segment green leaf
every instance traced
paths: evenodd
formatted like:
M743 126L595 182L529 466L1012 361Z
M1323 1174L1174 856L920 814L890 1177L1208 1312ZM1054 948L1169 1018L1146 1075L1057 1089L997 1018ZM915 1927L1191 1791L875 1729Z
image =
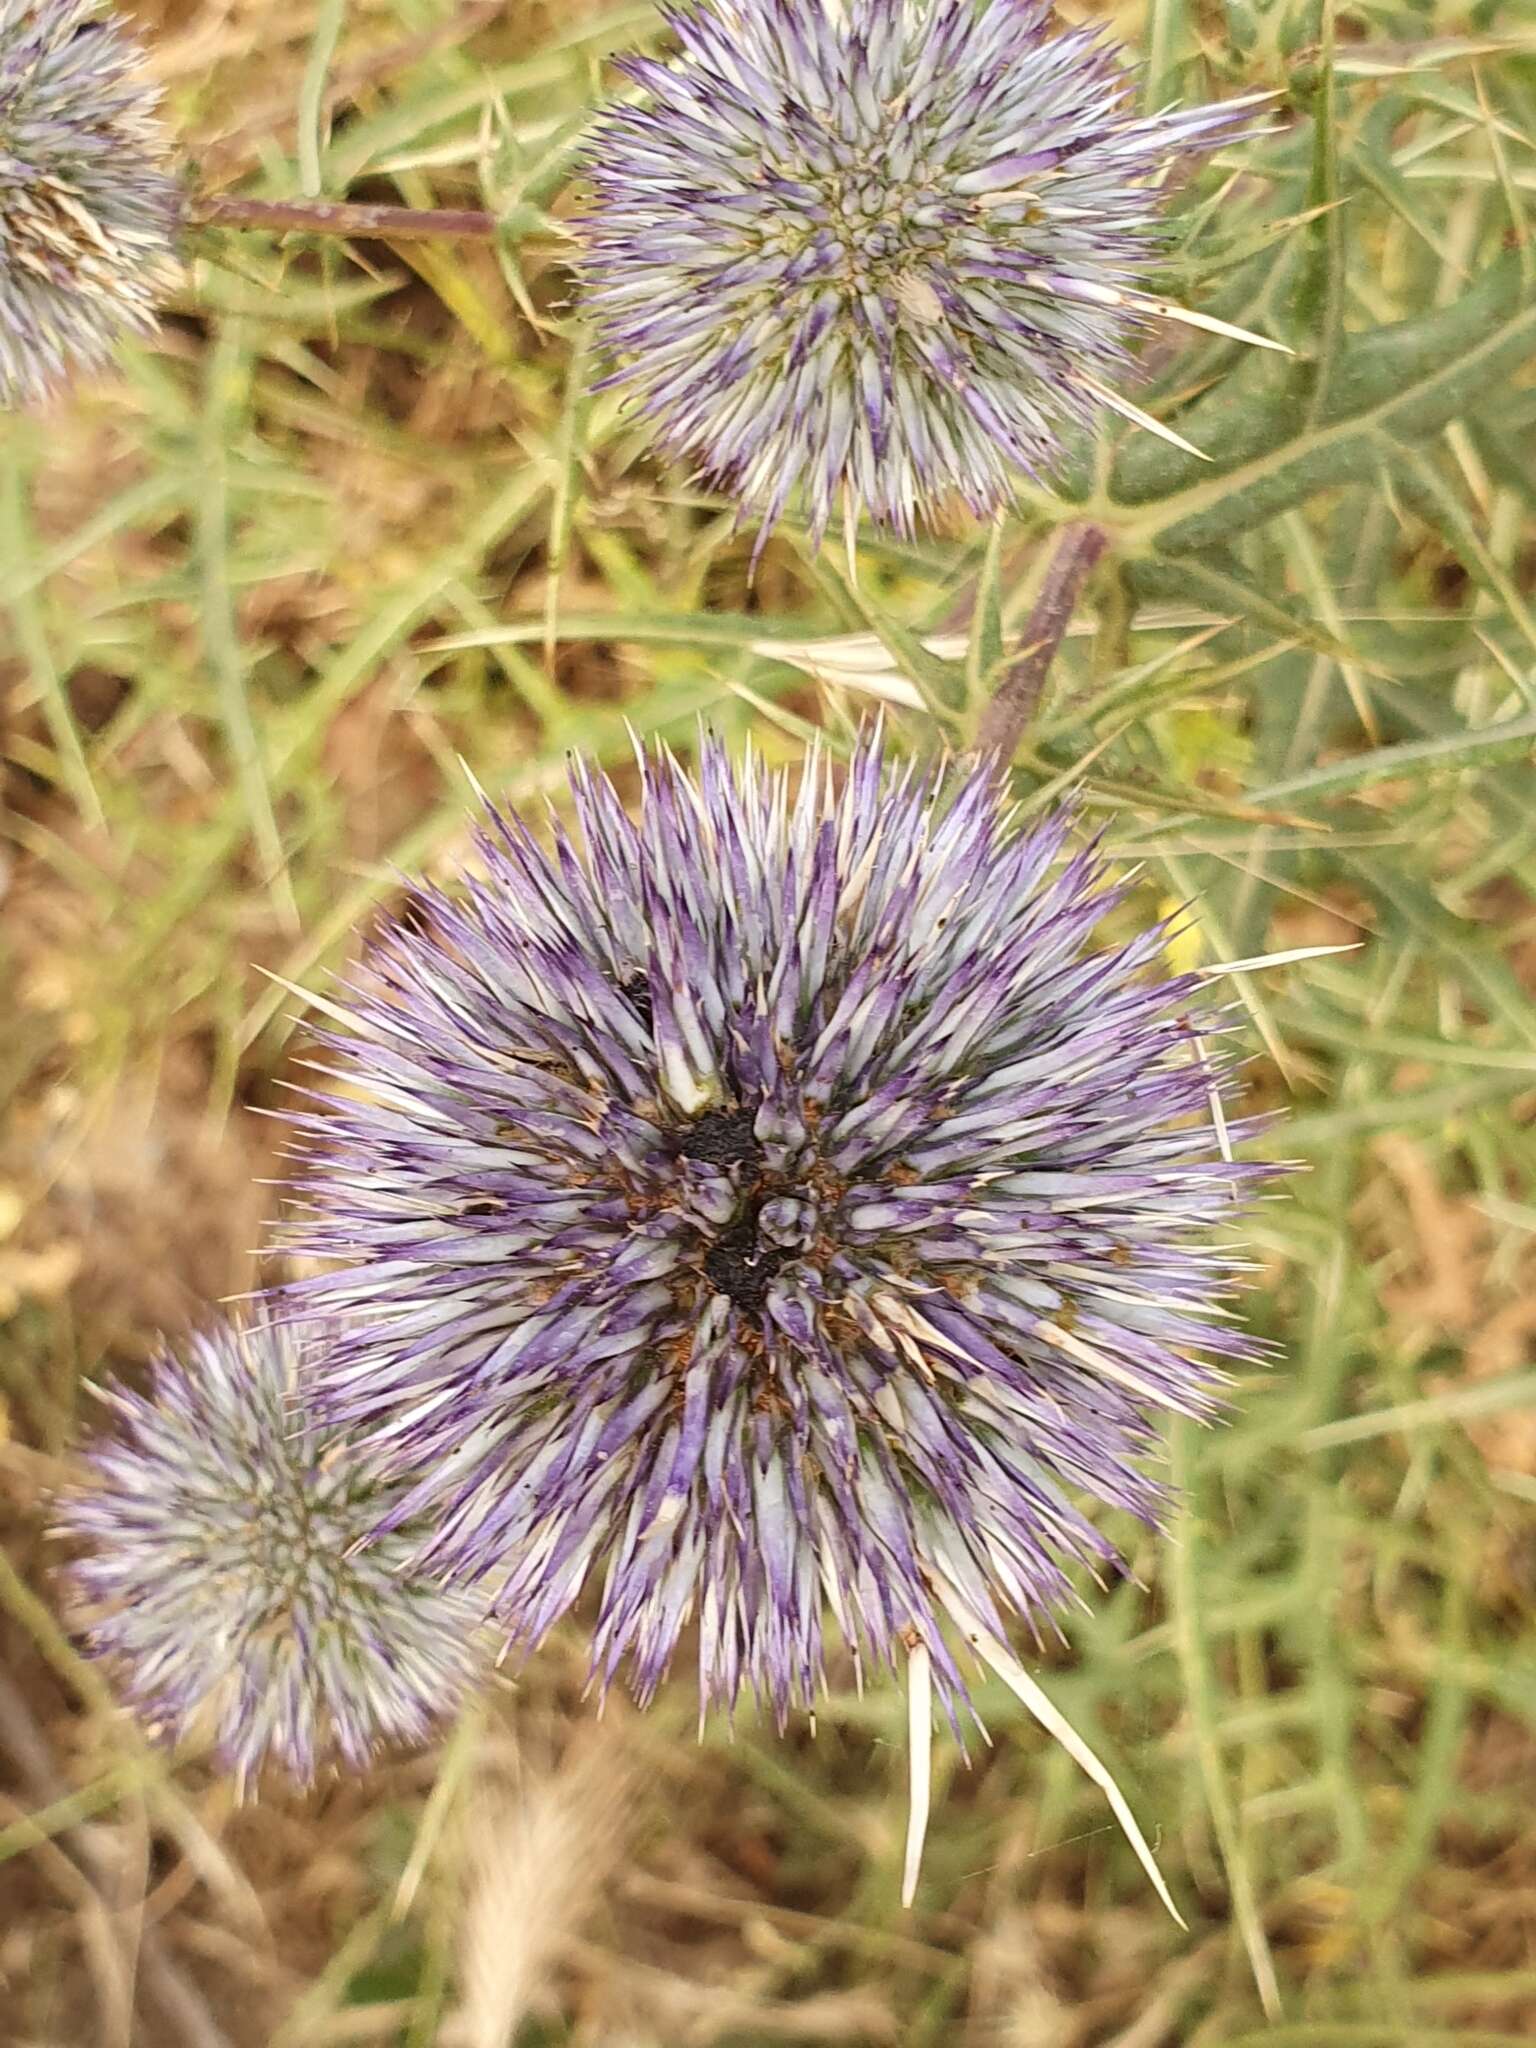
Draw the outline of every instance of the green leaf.
M1174 777L1196 786L1208 772L1242 777L1250 766L1253 749L1251 738L1234 729L1231 720L1204 707L1187 707L1149 715L1146 721Z
M1000 518L993 523L977 577L969 643L966 660L966 692L969 705L976 709L985 693L996 684L1004 659L1001 595L1005 522Z
M1345 221L1338 204L1340 196L1337 113L1334 72L1334 0L1322 0L1323 41L1312 99L1313 155L1309 205L1317 213L1304 230L1306 250L1296 294L1296 309L1303 329L1312 344L1311 356L1298 366L1307 387L1306 421L1310 427L1324 416L1343 336Z
M1150 0L1147 12L1142 94L1142 112L1150 116L1177 96L1176 83L1178 65L1188 39L1183 0Z
M676 613L615 610L562 612L557 622L557 638L562 642L631 642L738 651L751 647L755 642L777 639L798 643L814 636L818 628L802 614L788 618L720 612ZM523 616L476 631L445 636L427 643L426 652L447 652L478 648L541 643L546 629L543 616ZM863 619L857 614L847 623L862 627Z
M576 505L581 495L582 470L591 405L585 341L578 341L573 353L557 439L554 446L555 476L546 549L544 653L551 668L558 639L561 585L570 550Z
M1183 556L1172 562L1155 556L1126 563L1125 573L1132 592L1142 602L1201 604L1262 629L1287 644L1296 644L1334 660L1369 667L1360 654L1259 588L1226 550L1214 549L1201 556Z
M1487 401L1490 385L1509 376L1536 353L1536 307L1524 289L1518 251L1503 255L1455 304L1347 341L1337 360L1320 417L1299 433L1294 387L1285 368L1254 362L1179 418L1179 429L1211 459L1203 464L1145 435L1125 444L1110 484L1113 506L1147 508L1141 517L1125 520L1126 539L1150 541L1164 555L1181 555L1230 541L1323 489L1375 478L1381 469L1381 436L1409 445L1433 435L1469 407Z
M1423 774L1443 766L1468 765L1484 756L1516 750L1528 755L1536 738L1536 713L1529 713L1478 728L1383 747L1324 764L1303 773L1246 793L1249 804L1268 805L1321 796L1328 797L1359 789L1380 781Z
M332 64L345 21L346 0L321 0L309 54L300 88L297 125L297 147L301 191L310 197L319 198L325 189L322 161L326 121L325 98Z
M884 606L872 600L860 584L844 578L825 556L805 555L805 565L815 581L854 630L868 630L882 643L897 669L919 688L935 716L957 708L964 703L965 672L961 665L932 655L918 635L909 631Z
M1492 556L1480 527L1433 464L1416 449L1395 450L1394 478L1400 495L1437 530L1458 555L1469 573L1502 605L1508 618L1532 647L1536 647L1536 618L1515 581Z

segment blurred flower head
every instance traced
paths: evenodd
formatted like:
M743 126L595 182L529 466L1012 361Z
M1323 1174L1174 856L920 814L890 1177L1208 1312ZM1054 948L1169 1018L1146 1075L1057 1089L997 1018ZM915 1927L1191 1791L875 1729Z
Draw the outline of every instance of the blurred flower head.
M581 846L555 827L548 852L514 816L492 813L462 894L423 887L368 960L326 1039L339 1093L304 1122L311 1159L297 1244L327 1263L296 1292L333 1332L312 1376L320 1410L383 1461L416 1475L383 1525L417 1519L427 1568L483 1589L514 1643L531 1646L596 1581L595 1681L604 1687L625 1663L642 1701L656 1689L688 1620L697 1619L702 1699L727 1705L748 1684L782 1716L819 1687L826 1615L862 1660L923 1644L951 1698L962 1689L941 1632L945 1615L1037 1618L1067 1595L1066 1561L1111 1559L1084 1501L1155 1518L1161 1489L1143 1468L1159 1412L1207 1413L1225 1359L1245 1354L1219 1307L1234 1262L1208 1242L1253 1171L1221 1155L1208 1116L1215 1078L1188 1025L1197 978L1158 979L1163 928L1086 950L1117 894L1092 850L1070 853L1068 818L1020 830L984 772L948 792L938 773L885 765L878 737L862 744L844 775L813 755L798 784L706 743L697 777L666 757L641 761L637 819L597 771L572 771Z
M156 300L175 274L173 239L179 216L177 189L167 169L157 87L140 70L141 54L130 34L97 0L0 0L0 407L42 398L74 371L95 368L124 333L151 331Z
M586 297L600 340L663 446L771 526L797 489L818 539L843 500L904 533L955 496L981 516L1006 503L1019 471L1038 476L1054 463L1063 426L1091 423L1105 403L1126 409L1103 380L1127 373L1129 336L1165 308L1133 288L1159 238L1158 183L1182 153L1213 147L1251 126L1252 101L1137 118L1119 60L1091 28L1053 35L1046 0L710 0L665 12L680 51L671 63L637 56L622 65L645 97L608 115L589 152L595 199L584 224Z
M452 1710L478 1672L473 1607L424 1576L409 1562L418 1539L406 1529L359 1549L399 1494L295 1405L305 1353L314 1337L260 1320L217 1327L193 1340L185 1360L162 1356L148 1397L117 1389L106 1395L120 1426L88 1452L88 1478L60 1502L59 1528L85 1547L72 1572L90 1649L110 1660L130 1700L160 1736L209 1740L243 1783L270 1759L307 1783L333 1757L359 1768L380 1744L423 1741L441 1715Z

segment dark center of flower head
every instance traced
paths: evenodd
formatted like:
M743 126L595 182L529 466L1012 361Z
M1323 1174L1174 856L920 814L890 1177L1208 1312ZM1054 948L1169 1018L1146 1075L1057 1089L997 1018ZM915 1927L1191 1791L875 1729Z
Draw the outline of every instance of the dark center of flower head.
M620 985L620 991L648 1027L653 1021L653 1005L648 981L645 975L635 972Z
M763 1311L775 1276L793 1255L789 1249L766 1242L760 1231L761 1199L755 1197L703 1256L703 1271L718 1292L724 1293L741 1313L754 1314Z
M701 1263L704 1275L716 1291L725 1294L744 1315L762 1312L773 1280L793 1252L765 1236L761 1227L764 1209L774 1193L764 1176L764 1152L754 1132L755 1114L748 1106L713 1109L695 1118L674 1140L678 1156L711 1166L735 1170L743 1191L735 1216L707 1244Z
M754 1114L749 1108L712 1110L695 1119L678 1138L677 1149L681 1156L713 1165L761 1165L763 1155L754 1132Z

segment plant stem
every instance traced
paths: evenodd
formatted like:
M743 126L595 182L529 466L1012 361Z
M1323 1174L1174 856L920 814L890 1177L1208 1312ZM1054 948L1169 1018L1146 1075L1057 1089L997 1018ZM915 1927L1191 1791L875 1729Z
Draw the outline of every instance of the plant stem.
M1092 522L1074 522L1062 528L1026 627L1022 651L1006 672L980 720L976 752L1005 768L1013 756L1038 707L1048 673L1087 578L1107 547L1108 535Z
M494 240L501 226L495 215L476 209L419 209L395 205L310 199L270 200L195 193L185 201L184 220L190 226L213 226L392 241L453 240Z

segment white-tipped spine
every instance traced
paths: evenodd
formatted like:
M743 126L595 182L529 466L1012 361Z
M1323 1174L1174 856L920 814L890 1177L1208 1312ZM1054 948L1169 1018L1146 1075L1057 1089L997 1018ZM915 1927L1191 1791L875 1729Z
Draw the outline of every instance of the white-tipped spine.
M931 1805L932 1773L932 1702L931 1653L920 1640L910 1648L908 1663L909 1781L909 1805L901 1900L904 1909L912 1907L919 1876Z

